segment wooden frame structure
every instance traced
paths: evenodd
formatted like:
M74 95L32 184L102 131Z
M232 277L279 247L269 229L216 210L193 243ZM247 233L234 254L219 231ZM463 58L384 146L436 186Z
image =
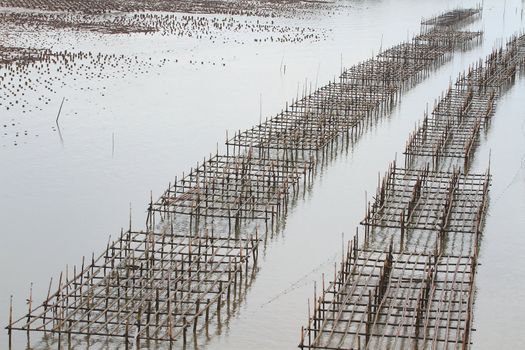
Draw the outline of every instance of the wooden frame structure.
M309 185L314 176L318 161L343 136L355 135L360 125L370 117L382 115L390 110L407 84L421 80L431 68L443 62L454 48L438 43L425 43L421 38L416 42L406 43L383 52L375 58L343 72L338 82L332 82L294 102L277 116L251 129L237 133L226 141L226 154L216 153L172 183L158 200L150 203L146 231L135 231L131 228L109 243L103 253L89 262L84 259L80 268L66 269L55 288L50 282L48 297L35 308L31 294L27 312L23 317L13 321L11 310L8 333L17 330L58 334L59 348L66 335L70 345L72 336L80 335L124 338L125 348L135 345L138 350L142 341L154 340L186 343L189 328L195 332L209 324L213 314L220 324L221 310L245 290L258 255L258 245L287 210L290 198ZM463 31L457 41L471 41L478 35L466 36ZM213 220L227 221L228 229L223 225L213 225ZM266 230L259 236L258 226L264 221ZM416 261L415 266L429 268Z
M484 64L460 76L455 87L451 87L436 105L430 119L426 113L422 125L409 137L404 168L391 164L382 180L378 180L378 187L372 204L368 203L365 218L361 224L365 226L365 238L360 240L358 235L350 241L331 282L326 286L323 278L320 296L314 289L313 305L308 305L308 324L301 329L300 348L305 349L469 349L475 290L475 279L480 241L487 206L490 183L490 166L485 174L470 174L466 165L462 168L453 166L451 171L436 171L446 163L445 159L425 150L438 150L442 154L463 159L465 155L454 153L457 146L466 143L461 136L470 133L479 134L480 124L487 125L504 85L513 83L517 68L524 69L525 49L525 35L511 39L506 46L490 55ZM447 23L459 15L453 14L434 21ZM418 149L419 163L413 160ZM474 153L472 146L468 154Z

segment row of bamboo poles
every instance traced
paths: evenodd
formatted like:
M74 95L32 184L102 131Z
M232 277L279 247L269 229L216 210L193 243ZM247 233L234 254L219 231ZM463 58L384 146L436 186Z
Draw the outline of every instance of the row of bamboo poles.
M484 218L486 213L490 183L490 168L483 174L468 173L468 163L475 152L475 145L485 121L493 114L495 103L503 91L513 83L518 69L525 70L525 35L512 37L506 45L459 76L454 87L450 87L440 99L429 118L427 112L416 133L410 134L404 168L398 166L394 160L380 181L373 203L369 203L363 220L364 238L357 235L349 242L331 282L326 287L323 274L321 294L315 288L312 302L308 301L308 324L301 329L300 349L465 349L470 348L476 271ZM416 144L439 150L437 156L433 152L419 154L416 162L413 150ZM473 135L475 142L456 135ZM431 135L436 128L440 128L440 135Z
M319 166L344 143L348 143L357 136L364 123L389 111L402 92L426 77L431 70L445 61L455 49L480 38L481 34L425 27L422 33L427 36L415 38L400 49L396 47L343 72L339 80L296 99L277 116L248 130L236 132L232 138L226 137L226 153L215 152L180 177L176 177L157 201L150 201L145 231L133 231L132 226L109 244L101 255L83 260L81 267L66 268L55 287L51 281L48 294L43 303L35 306L30 292L27 314L14 321L11 310L8 328L10 339L13 329L29 333L35 331L58 336L56 343L59 348L72 343L74 335L85 335L89 337L116 337L124 340L123 348L149 347L149 341L166 341L171 348L177 342L187 343L188 333L194 334L220 324L242 297L256 271L259 243L278 228L292 202L310 185ZM367 78L372 74L380 78L374 83Z
M337 82L331 82L309 94L305 89L302 97L297 96L281 113L247 130L235 132L233 137L226 137L226 154L211 155L187 174L175 179L158 201L149 206L152 212L160 215L160 221L173 220L182 214L190 216L190 228L195 229L211 226L227 227L229 233L240 231L241 227L256 219L264 221L265 232L274 230L276 224L286 211L290 187L296 195L301 176L303 189L311 180L318 164L324 164L327 157L356 138L370 118L377 117L388 112L397 101L401 92L423 79L431 70L445 61L454 49L466 47L481 38L481 33L461 31L446 27L424 27L420 34L409 42L384 51L375 58L344 71ZM378 77L377 81L371 81L370 76Z
M506 46L492 52L484 61L480 61L473 65L465 72L459 75L454 85L449 87L448 91L437 100L430 116L426 115L421 123L409 137L405 149L405 166L432 158L432 169L440 169L461 168L467 171L480 135L490 125L490 120L494 112L496 103L501 93L513 83L518 69L523 63L523 56L519 44L523 37L516 37L509 40Z
M402 92L420 82L434 69L450 58L453 51L459 48L465 49L481 40L482 32L459 31L450 27L432 27L424 26L419 34L409 41L383 51L375 57L344 70L338 79L312 92L305 90L302 97L297 96L280 114L259 124L248 130L235 132L234 136L226 140L226 144L234 149L245 148L255 148L261 150L266 154L277 154L286 152L297 158L308 159L312 156L319 159L326 155L324 151L335 142L353 140L368 119L388 113L398 100Z

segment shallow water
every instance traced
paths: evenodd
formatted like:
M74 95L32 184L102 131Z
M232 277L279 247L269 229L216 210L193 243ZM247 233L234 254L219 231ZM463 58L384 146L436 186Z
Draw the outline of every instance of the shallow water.
M68 33L57 34L65 44L55 42L56 50L70 47L130 54L157 62L167 57L169 62L117 79L86 79L69 77L66 86L57 86L50 103L37 112L23 113L1 111L0 126L13 120L15 126L0 141L0 220L3 230L0 248L0 324L7 324L9 296L14 295L15 316L22 315L31 281L35 300L40 301L47 292L49 277L54 276L68 264L79 264L82 256L101 251L110 234L116 235L122 226L127 226L130 204L135 227L142 227L151 190L155 199L172 179L223 144L226 130L244 129L276 113L305 86L321 86L340 73L341 65L350 66L378 52L379 48L397 44L418 31L420 19L457 6L475 5L473 1L353 1L350 8L325 20L313 17L308 24L331 30L326 41L305 43L254 43L249 33L244 33L246 45L200 40L138 35L95 38ZM199 339L198 349L246 349L295 348L299 341L300 327L307 321L307 299L312 296L314 281L321 281L321 273L333 274L333 265L341 252L341 234L349 240L364 213L365 193L375 191L378 171L384 171L397 152L399 159L408 135L425 110L459 72L524 27L522 15L523 1L493 1L484 2L483 18L470 26L485 30L483 45L466 52L457 52L453 59L405 94L396 109L365 134L347 154L342 154L316 178L312 190L289 211L285 229L269 243L259 264L260 269L243 303L227 323L206 339ZM490 149L493 183L478 273L473 342L476 349L492 349L495 345L518 349L525 345L519 332L525 324L523 296L524 258L521 253L525 203L525 122L523 118L525 85L523 77L500 101L490 129L478 150L473 169L481 171L487 167ZM60 120L60 133L53 130L61 98L66 97ZM25 347L25 334L16 334L15 348ZM16 130L29 133L14 146ZM35 336L32 343L34 348L45 348ZM0 344L6 344L6 333L1 332Z

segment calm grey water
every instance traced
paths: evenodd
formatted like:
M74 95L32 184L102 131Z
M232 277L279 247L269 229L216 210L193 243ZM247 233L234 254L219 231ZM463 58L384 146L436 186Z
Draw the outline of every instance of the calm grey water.
M127 224L131 205L134 226L142 227L151 190L155 199L175 175L181 174L224 141L225 131L250 127L262 117L274 115L305 86L320 86L339 74L342 65L350 66L419 32L419 20L457 6L474 6L476 1L364 0L348 2L351 6L328 18L319 17L297 20L327 31L327 41L296 43L255 43L251 33L237 33L247 44L215 43L205 40L136 35L93 37L66 32L51 33L46 40L57 49L67 48L129 54L156 62L169 57L169 62L123 78L89 79L70 76L41 110L25 113L1 111L0 126L11 125L0 140L0 221L2 229L0 245L0 325L7 325L9 295L14 295L15 315L23 315L31 281L36 302L43 299L51 276L56 277L66 264L79 264L82 256L103 250L110 234L116 235ZM483 18L470 26L485 31L483 44L473 50L458 53L429 78L405 94L394 112L365 134L354 147L317 176L311 193L290 210L285 230L269 244L260 262L260 270L244 301L222 329L198 340L198 349L292 349L298 345L300 328L307 320L307 298L312 296L314 281L320 281L322 272L330 275L341 250L341 234L349 240L364 213L365 191L374 192L378 176L404 147L405 141L424 111L458 73L514 33L524 29L523 1L485 0ZM525 223L525 79L521 79L501 100L491 127L478 150L473 169L483 171L490 161L494 178L478 273L473 342L473 349L525 349L522 330L525 325L525 265L523 228ZM60 121L60 134L53 129L62 97L66 97ZM15 348L25 348L25 334L16 334ZM0 349L7 344L6 332L0 332ZM39 42L37 37L21 33L22 40ZM35 349L47 348L34 337L32 344Z

